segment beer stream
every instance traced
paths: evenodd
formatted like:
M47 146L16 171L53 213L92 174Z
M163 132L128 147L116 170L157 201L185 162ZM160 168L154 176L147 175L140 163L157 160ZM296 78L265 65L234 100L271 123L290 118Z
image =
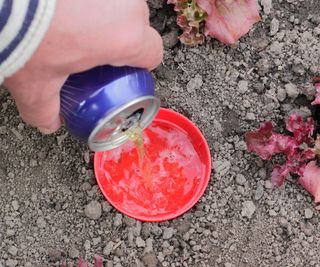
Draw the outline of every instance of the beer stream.
M137 151L138 155L139 169L145 185L146 187L147 188L151 190L152 189L151 176L151 163L146 152L143 139L143 130L138 123L136 126L129 129L125 132L125 133L131 141L135 144Z

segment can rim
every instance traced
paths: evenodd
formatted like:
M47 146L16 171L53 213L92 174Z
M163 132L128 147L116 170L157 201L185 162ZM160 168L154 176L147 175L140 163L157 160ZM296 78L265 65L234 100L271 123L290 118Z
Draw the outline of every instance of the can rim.
M97 142L95 138L98 133L103 130L105 125L119 114L125 111L131 107L139 103L152 103L149 106L148 112L144 112L141 119L140 124L141 129L145 129L151 122L154 118L158 112L160 108L160 100L154 96L144 96L135 99L119 107L111 112L105 117L98 122L96 126L92 131L88 139L88 144L90 149L96 152L99 152L113 149L125 143L129 139L127 135L123 134L116 139L112 141L107 140L103 142Z

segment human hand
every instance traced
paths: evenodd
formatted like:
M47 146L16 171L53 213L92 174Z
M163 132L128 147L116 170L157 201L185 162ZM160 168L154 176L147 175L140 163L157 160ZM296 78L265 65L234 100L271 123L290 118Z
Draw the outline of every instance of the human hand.
M52 133L61 127L60 114L60 89L67 78L70 74L83 71L99 65L107 64L117 66L123 65L146 68L152 70L162 61L163 49L161 37L149 24L149 11L145 0L80 0L76 1L70 0L57 0L56 11L48 31L40 45L26 65L12 76L5 80L5 84L15 101L21 117L24 121L37 128L44 133Z

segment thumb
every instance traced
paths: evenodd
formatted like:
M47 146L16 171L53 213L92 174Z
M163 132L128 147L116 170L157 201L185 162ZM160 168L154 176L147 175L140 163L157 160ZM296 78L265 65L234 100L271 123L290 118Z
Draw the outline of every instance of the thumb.
M49 134L54 132L59 129L61 125L60 114L60 89L65 79L54 79L43 81L40 80L36 81L26 82L26 79L22 79L22 83L20 79L13 79L11 82L10 79L5 83L14 99L21 117L27 123L39 129L43 134Z

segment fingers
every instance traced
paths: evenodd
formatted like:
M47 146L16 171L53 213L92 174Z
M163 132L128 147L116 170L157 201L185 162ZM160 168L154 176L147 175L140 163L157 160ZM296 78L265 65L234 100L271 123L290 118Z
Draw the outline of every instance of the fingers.
M162 62L163 56L163 43L161 37L156 30L148 26L146 26L139 29L134 29L132 30L130 35L123 36L119 36L118 41L118 45L112 58L108 54L108 64L116 66L128 65L131 66L145 68L151 70L155 68Z
M16 79L10 79L5 83L16 103L20 115L25 122L39 129L42 133L47 134L53 133L60 128L61 124L59 112L60 112L60 99L59 90L61 87L63 81L51 80L43 82L44 81L38 81L26 82L20 83L20 76Z

